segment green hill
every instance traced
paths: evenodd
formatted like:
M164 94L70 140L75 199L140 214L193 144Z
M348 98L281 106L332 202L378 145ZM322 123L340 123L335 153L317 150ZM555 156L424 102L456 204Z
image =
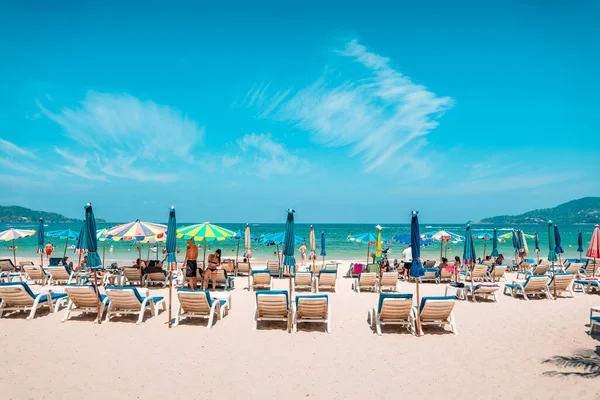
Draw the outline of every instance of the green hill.
M68 223L81 222L81 220L69 218L57 213L38 211L18 206L0 206L0 222L5 223L22 223L37 222L41 216L46 223ZM98 222L105 222L101 219L97 219Z
M540 223L550 220L556 223L561 224L592 223L600 223L600 197L586 197L561 204L553 208L539 209L527 212L523 214L511 216L506 215L487 218L481 220L482 223L507 224Z

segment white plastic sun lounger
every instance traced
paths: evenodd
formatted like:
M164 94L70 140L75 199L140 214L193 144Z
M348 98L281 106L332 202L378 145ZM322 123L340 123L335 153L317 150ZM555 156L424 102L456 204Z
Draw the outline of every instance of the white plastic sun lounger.
M557 272L550 280L547 285L547 290L550 297L554 298L554 294L556 291L556 296L557 298L564 293L568 293L572 298L575 297L572 287L572 284L575 279L575 273L564 273L558 274Z
M511 284L505 284L504 293L505 294L510 291L511 296L514 297L521 295L528 301L530 296L541 295L545 296L550 300L552 297L546 288L550 278L546 276L542 276L530 275L525 282L520 282L516 281Z
M137 315L139 320L135 323L139 325L142 321L146 310L150 310L152 316L157 315L160 305L165 311L165 303L164 298L159 296L151 297L142 297L136 288L130 286L121 287L109 286L105 288L106 294L110 301L107 308L106 317L104 322L109 322L111 317L115 314L122 314Z
M296 296L296 300L293 309L293 313L292 321L294 334L296 333L298 323L326 323L327 333L331 333L331 312L327 294L317 294L315 295L300 295Z
M251 274L252 278L252 289L255 291L259 289L265 289L269 290L272 289L272 280L270 272L267 270L252 270Z
M71 271L69 271L67 265L61 266L55 266L47 267L46 272L50 275L51 279L50 278L50 283L55 284L60 284L61 282L65 284L70 284L75 278L75 274Z
M386 291L395 292L399 292L399 287L398 272L384 272L381 276L379 282L379 292Z
M483 284L467 282L465 285L466 295L468 299L472 298L476 303L478 296L486 298L492 298L496 303L498 300L496 294L497 291L500 290L500 286L496 284Z
M65 291L68 296L69 300L62 322L69 320L73 312L88 313L95 313L96 315L95 324L101 319L105 308L109 301L107 296L96 291L92 285L65 285ZM98 303L100 306L100 313L98 316Z
M420 316L420 334L424 335L423 328L424 325L435 325L444 328L448 324L453 332L456 336L458 333L453 311L455 303L455 298L452 296L434 296L432 297L423 297L420 306L420 313L417 312L417 306L414 306L411 313L411 322L413 327L413 331L417 332L417 320Z
M320 270L317 279L317 292L325 290L329 290L335 292L337 291L337 270Z
M377 273L373 272L362 272L358 277L353 285L353 289L358 293L363 290L377 291L377 284L378 286L377 277Z
M38 266L30 265L24 265L23 269L26 276L27 280L35 284L36 283L42 284L42 279L45 284L50 284L51 277L46 270Z
M204 290L178 289L177 294L179 302L179 307L175 319L175 326L179 325L181 320L187 318L203 318L208 320L207 327L210 329L213 325L215 314L220 321L228 312L227 300L213 300L208 291Z
M412 325L410 319L412 308L412 294L389 293L380 293L379 298L378 305L371 310L369 316L371 328L375 330L378 335L382 336L382 326L387 325L398 325L405 326L410 329Z
M284 290L270 290L266 291L256 291L256 299L254 323L253 329L257 329L259 321L283 321L289 324L290 318L290 312L288 298L288 291Z
M29 316L25 319L29 320L33 319L38 309L46 305L51 312L56 312L60 308L60 304L66 299L67 295L59 293L52 293L44 292L37 294L33 293L27 283L21 282L10 282L8 283L0 283L0 319L5 311L12 311L23 312L30 311Z
M313 274L310 272L299 272L297 271L294 276L293 281L293 287L295 291L302 290L307 290L312 292L313 288Z

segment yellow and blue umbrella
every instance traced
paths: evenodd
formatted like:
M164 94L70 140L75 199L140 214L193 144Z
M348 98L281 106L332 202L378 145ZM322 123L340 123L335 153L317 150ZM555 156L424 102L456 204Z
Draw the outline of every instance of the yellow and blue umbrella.
M204 255L203 257L204 265L206 265L206 242L215 240L217 241L221 241L235 236L235 232L225 228L212 224L209 222L203 222L205 223L190 225L177 229L177 238L183 238L187 240L191 239L197 241L204 241Z
M36 234L36 230L27 230L11 228L0 233L0 241L12 241L13 259L15 266L16 264L16 259L15 240L26 237L32 236Z

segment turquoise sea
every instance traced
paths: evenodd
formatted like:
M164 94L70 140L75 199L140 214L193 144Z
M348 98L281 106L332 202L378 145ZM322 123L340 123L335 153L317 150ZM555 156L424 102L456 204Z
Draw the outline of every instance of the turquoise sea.
M317 242L317 256L320 251L320 234L325 231L327 259L340 259L365 260L367 256L367 244L351 242L347 238L348 236L367 232L378 233L375 224L315 224L315 231ZM539 233L541 251L540 256L546 258L548 251L547 224L523 225L503 225L475 224L470 226L474 234L492 233L494 228L499 229L499 235L519 228L528 234ZM559 225L565 256L573 257L577 255L577 236L579 231L583 232L584 254L592 235L594 225ZM136 242L121 242L106 241L106 261L125 261L137 258ZM423 224L420 228L422 233L432 233L443 230L465 236L465 224ZM31 237L17 240L15 243L18 248L17 257L36 257L37 238ZM389 239L396 235L410 233L410 224L379 224L383 226L382 237ZM258 236L268 233L282 232L285 224L262 224L250 224L252 235ZM209 243L209 249L221 248L227 257L235 257L237 241L231 240ZM253 241L253 257L258 258L274 258L275 246L261 246ZM431 246L422 249L422 258L439 259L440 242L434 242ZM389 258L399 258L406 245L392 242L384 245L390 248ZM499 251L509 259L514 257L512 242L509 238L505 243L499 243ZM80 230L81 224L50 224L45 227L46 232L53 230L64 229ZM464 243L449 243L446 256L462 255ZM308 239L310 224L296 224L296 234ZM62 254L65 243L65 239L45 238L55 245L57 254ZM0 257L12 256L11 242L3 242L0 251ZM245 224L226 223L216 224L232 230L244 229ZM474 239L477 256L483 256L484 241ZM11 225L12 227L24 229L37 229L37 224L27 224ZM535 257L533 239L529 239L530 257ZM179 257L182 262L185 245L184 240L178 240L178 244L183 250ZM98 224L98 229L111 227L118 223ZM147 245L143 244L142 257L147 258L148 252ZM486 243L486 255L491 251L491 240ZM76 257L72 249L67 249L67 254ZM8 229L10 225L0 225L0 230ZM150 252L150 257L155 259L156 253ZM104 243L99 243L100 253ZM371 246L370 252L374 252L374 246ZM178 224L178 226L184 226L189 224ZM240 245L243 249L243 240ZM243 254L242 248L239 255Z

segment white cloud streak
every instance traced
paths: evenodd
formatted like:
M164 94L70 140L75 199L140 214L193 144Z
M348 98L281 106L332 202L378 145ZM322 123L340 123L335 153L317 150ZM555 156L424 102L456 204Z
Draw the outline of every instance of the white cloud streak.
M11 142L4 139L0 138L0 151L15 158L18 157L23 157L33 159L37 159L37 156L31 151L21 147Z

